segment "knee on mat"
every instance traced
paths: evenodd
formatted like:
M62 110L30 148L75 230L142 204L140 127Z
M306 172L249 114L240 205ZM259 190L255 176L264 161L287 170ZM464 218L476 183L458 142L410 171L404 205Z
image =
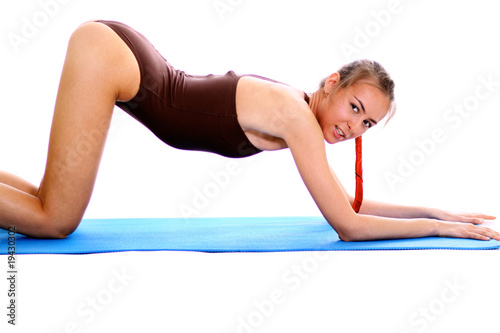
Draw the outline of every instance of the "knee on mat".
M44 231L40 233L41 238L62 239L66 238L74 232L77 228L81 221L81 218L66 218L64 219L53 219L47 224L48 226Z

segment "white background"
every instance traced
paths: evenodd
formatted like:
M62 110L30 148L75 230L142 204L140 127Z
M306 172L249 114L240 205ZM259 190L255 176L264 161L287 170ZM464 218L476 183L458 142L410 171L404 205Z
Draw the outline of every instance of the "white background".
M0 5L0 169L13 172L38 185L43 174L54 103L68 39L79 24L92 18L122 21L144 34L174 66L192 74L223 74L229 70L260 75L281 81L308 92L314 91L321 79L351 59L341 47L357 48L352 57L378 60L391 74L396 83L397 114L386 126L380 125L364 136L365 197L383 201L498 214L498 127L500 123L500 82L498 34L500 28L494 4L487 0L464 2L442 1L266 1L262 0L130 1L70 1L63 2L27 0ZM181 217L181 207L193 206L194 194L212 182L209 173L225 170L230 160L213 154L181 151L166 146L141 125L117 108L115 114L92 200L85 218L146 217ZM240 172L202 209L197 209L195 217L220 216L307 216L320 214L299 177L289 151L265 152L253 158L236 160ZM335 254L345 265L331 264L342 271L355 270L372 282L362 294L376 291L378 301L369 300L354 317L351 309L331 323L333 328L371 327L377 318L398 319L385 332L401 332L409 316L420 303L409 301L401 307L407 311L392 318L385 310L402 308L384 298L378 288L386 286L388 295L400 295L401 280L389 281L383 276L375 277L349 265L365 265L374 260L381 260L381 273L398 271L386 261L396 256L402 263L409 254ZM421 286L422 303L429 302L443 287L443 276L461 276L474 286L473 279L489 272L461 268L460 252L427 252L418 257L423 266L408 280L417 283L443 267L432 259L440 255L440 262L453 261L453 274L440 270L437 278ZM116 321L103 316L84 331L95 332L101 323L107 330L125 329L135 322L137 331L143 323L187 333L199 328L196 318L216 301L200 293L200 299L211 299L203 310L195 307L182 325L161 318L161 303L142 296L153 315L147 318L143 309L136 310L142 317L129 316L125 326L111 326ZM330 162L348 189L354 191L354 141L327 147ZM57 261L58 256L24 256L26 270L33 269L33 275L54 259L55 271L63 274L62 286L77 278L64 270L86 260L79 257ZM77 305L82 296L60 295L52 298L46 292L37 306L54 305L56 313L42 315L54 326L44 326L43 332L62 331L62 324L71 314L57 315L67 301ZM270 320L256 328L256 332L283 331L285 319L299 318L292 308L312 309L321 320L315 331L331 332L317 313L325 308L305 307L306 299L288 303L279 322ZM248 313L254 299L263 299L276 283L263 286L257 281L254 287L258 296L242 296L241 304L224 310ZM270 271L282 272L303 257L275 254L264 257ZM202 327L209 332L235 332L237 316L230 314ZM447 139L421 153L416 142L425 142L439 128ZM472 104L478 88L484 95L466 116L448 113L450 108ZM263 278L258 271L249 272L261 260L249 259L244 266L249 274L239 278L250 283ZM386 175L401 173L403 160L415 162L411 171L391 186ZM95 256L102 267L110 260L119 267L120 256ZM28 38L22 34L27 21L41 26ZM198 265L200 257L180 254L169 259L186 258L187 265ZM39 308L26 308L19 319L26 324ZM214 275L213 282L221 288L233 282ZM469 255L470 262L487 261L490 255ZM359 289L359 276L352 281L346 278L347 288ZM482 86L481 77L495 82L491 92ZM454 318L465 318L458 313L440 321L453 326ZM93 282L88 287L90 294L106 282ZM228 256L227 261L237 269L241 259ZM179 282L190 270L179 264ZM13 35L25 38L25 43L13 45ZM163 290L153 278L148 290ZM34 300L25 284L25 304ZM351 327L344 319L352 315L356 325ZM40 277L42 283L57 285L52 279ZM490 298L480 292L476 304ZM224 12L215 8L216 3L228 6ZM33 290L39 291L45 285L32 283ZM494 321L486 315L482 320L485 325ZM497 282L494 289L497 299L500 293ZM463 314L471 311L462 302ZM232 270L221 264L223 274ZM372 321L361 321L368 314ZM432 268L424 269L428 259ZM417 331L414 325L407 332ZM425 330L438 329L436 325Z

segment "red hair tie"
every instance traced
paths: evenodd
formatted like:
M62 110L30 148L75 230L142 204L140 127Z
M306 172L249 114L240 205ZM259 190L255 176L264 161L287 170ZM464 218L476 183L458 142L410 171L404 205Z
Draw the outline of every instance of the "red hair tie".
M354 201L352 207L355 212L358 213L360 209L363 199L363 186L362 163L362 140L361 136L356 137L355 141L356 159L355 166L356 184L356 188Z

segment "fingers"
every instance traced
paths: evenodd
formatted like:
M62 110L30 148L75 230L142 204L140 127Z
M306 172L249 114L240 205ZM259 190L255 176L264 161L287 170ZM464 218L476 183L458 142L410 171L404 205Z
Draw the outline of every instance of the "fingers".
M488 241L492 239L500 241L500 233L494 230L481 226L471 224L467 224L458 222L442 222L438 224L441 229L439 236L464 238Z
M497 218L494 216L476 213L460 213L462 214L458 214L459 220L458 218L458 222L471 223L476 224L480 224L484 223L485 220L493 220Z
M469 238L489 241L487 240L494 239L500 242L500 233L498 232L485 227L475 226L470 226L469 230L467 230L468 236L467 238Z
M458 222L476 224L480 224L484 223L484 218L476 217L468 217L464 215L460 216L457 216L459 217L455 220Z
M461 214L466 217L481 219L486 220L494 220L497 218L494 216L482 214Z

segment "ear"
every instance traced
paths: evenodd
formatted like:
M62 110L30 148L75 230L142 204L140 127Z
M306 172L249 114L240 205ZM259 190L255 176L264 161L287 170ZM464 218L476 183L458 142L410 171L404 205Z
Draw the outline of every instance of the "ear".
M330 75L326 81L324 87L324 92L327 96L330 93L339 82L340 81L340 77L339 73L334 73Z

